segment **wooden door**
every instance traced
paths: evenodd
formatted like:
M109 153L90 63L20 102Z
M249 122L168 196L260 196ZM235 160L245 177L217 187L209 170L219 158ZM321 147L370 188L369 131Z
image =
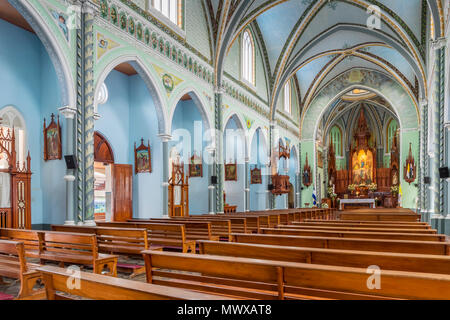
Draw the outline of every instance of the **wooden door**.
M113 164L113 221L125 222L128 219L132 219L133 214L132 193L133 193L132 182L133 169L132 165L125 165Z

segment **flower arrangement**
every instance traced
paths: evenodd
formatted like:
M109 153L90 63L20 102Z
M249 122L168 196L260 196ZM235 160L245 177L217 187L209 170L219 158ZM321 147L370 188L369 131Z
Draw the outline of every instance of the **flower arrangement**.
M369 185L368 186L369 191L372 191L373 192L377 190L377 188L378 188L376 183L372 183Z
M334 199L338 196L337 195L334 191L334 188L332 187L328 187L328 195L333 199Z
M326 203L322 203L321 207L324 208L329 208L328 204Z
M348 186L348 190L352 192L355 191L357 186L355 184L351 184L349 185Z
M392 186L391 187L391 193L396 194L399 192L399 187L396 185Z

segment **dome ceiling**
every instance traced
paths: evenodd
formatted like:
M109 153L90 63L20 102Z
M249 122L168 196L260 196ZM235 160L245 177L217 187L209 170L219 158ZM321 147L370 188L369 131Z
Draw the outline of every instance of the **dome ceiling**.
M221 85L222 66L217 62L226 59L226 54L242 31L248 26L252 28L262 46L266 68L270 74L269 92L271 112L275 114L276 103L285 82L293 76L298 78L302 102L311 97L326 83L345 71L356 67L380 71L397 81L416 101L427 94L425 70L426 27L429 22L427 16L431 11L437 36L440 36L442 24L439 16L442 12L442 4L438 0L279 0L203 0L212 32L211 39L216 58L217 84ZM369 16L366 9L372 5L377 5L381 10L381 29L370 29L367 24Z

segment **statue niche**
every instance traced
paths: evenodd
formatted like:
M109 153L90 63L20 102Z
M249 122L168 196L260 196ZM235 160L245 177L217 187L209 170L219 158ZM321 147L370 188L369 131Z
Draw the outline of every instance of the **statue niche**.
M371 134L365 118L363 109L361 108L357 127L354 134L354 138L355 144L351 150L350 166L351 172L350 177L351 183L359 187L357 191L358 194L365 195L368 185L376 182L376 150L368 145Z

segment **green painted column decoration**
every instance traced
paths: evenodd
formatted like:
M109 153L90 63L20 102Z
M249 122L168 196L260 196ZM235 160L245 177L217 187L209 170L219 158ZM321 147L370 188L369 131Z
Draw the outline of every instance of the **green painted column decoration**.
M217 177L216 197L216 213L223 213L224 211L223 190L224 192L224 170L223 147L223 104L222 106L223 96L224 92L222 88L216 88L215 91L215 134L216 146L215 169L215 173Z
M94 17L99 11L98 5L92 0L75 1L75 5L80 5L80 27L76 33L76 41L77 47L76 51L77 67L77 103L76 110L77 114L76 121L76 153L78 165L78 169L76 175L76 192L77 196L76 203L77 216L75 220L82 224L92 225L95 224L94 219L94 99L94 40L93 33Z
M269 153L270 159L270 166L268 174L268 185L272 184L272 175L276 174L277 162L278 160L276 159L274 151L275 145L274 140L275 142L275 123L273 120L270 124L269 137L269 142L270 150L269 148L270 155ZM275 209L275 197L272 192L268 191L269 204L268 209L271 210Z
M420 139L419 149L420 155L419 164L420 162L419 179L419 207L422 218L423 221L427 221L427 206L428 208L427 199L427 190L428 186L424 182L425 176L428 176L428 167L427 144L428 122L428 101L424 99L420 101L421 111Z
M158 136L161 140L162 144L163 167L162 183L163 193L163 200L162 198L163 207L162 205L163 210L162 214L164 217L168 217L169 213L168 212L168 190L169 182L168 184L169 176L169 148L168 143L172 140L172 136L167 134L162 134Z
M90 0L85 0L82 5L82 24L84 44L82 48L84 52L83 59L84 71L82 77L83 97L84 121L83 125L84 145L84 171L85 175L84 182L85 200L84 207L84 223L87 225L95 225L94 212L94 112L95 114L94 105L95 98L94 87L94 35L93 30L94 22L94 18L99 12L99 6Z

